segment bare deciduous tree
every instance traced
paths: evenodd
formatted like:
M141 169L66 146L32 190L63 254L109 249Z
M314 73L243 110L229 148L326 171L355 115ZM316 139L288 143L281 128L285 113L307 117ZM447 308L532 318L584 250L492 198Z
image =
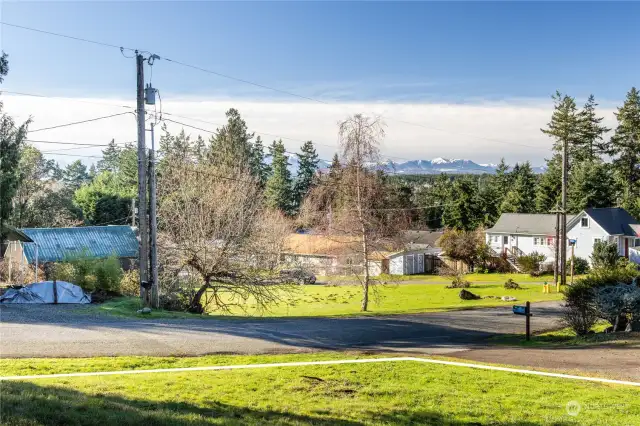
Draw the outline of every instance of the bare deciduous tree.
M276 301L283 295L282 288L287 285L280 280L276 268L278 255L282 248L286 237L291 231L290 224L280 213L264 209L261 191L256 180L248 170L203 164L176 161L166 165L158 186L159 192L159 215L161 222L160 256L162 264L178 273L187 269L195 271L199 280L199 286L190 296L189 311L201 313L212 303L218 309L229 311L232 307L244 308L249 299L261 309Z

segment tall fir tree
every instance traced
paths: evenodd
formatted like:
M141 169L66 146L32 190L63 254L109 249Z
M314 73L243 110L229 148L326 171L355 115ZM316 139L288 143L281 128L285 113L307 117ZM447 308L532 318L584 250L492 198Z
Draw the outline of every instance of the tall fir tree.
M574 98L557 91L552 97L554 104L554 109L551 119L546 128L540 130L554 139L553 150L558 153L562 152L565 141L568 146L568 162L570 166L575 155L576 146L578 148L581 140L581 122Z
M478 196L478 186L476 182L468 176L462 176L455 179L449 193L449 198L445 205L442 219L444 226L454 229L467 231L476 229L483 221L481 209Z
M79 159L67 165L63 172L63 183L66 189L73 191L77 190L79 188L90 180L86 165L83 164Z
M107 170L112 172L116 172L118 167L120 151L120 147L116 144L114 139L112 139L104 150L102 150L102 159L97 162L97 171L100 172Z
M603 139L605 133L611 130L602 124L604 117L598 117L596 110L597 104L593 95L590 95L582 110L578 113L579 129L579 137L574 146L573 153L574 161L578 162L587 161L594 161L599 158L605 151L606 145Z
M429 229L438 229L443 227L443 217L446 204L450 201L450 194L452 187L451 176L442 173L435 178L431 185L419 187L415 196L416 200L416 207L425 207L419 210L419 215L420 221L424 223Z
M501 206L501 212L508 213L533 213L535 210L535 199L536 177L528 161L519 166L518 174L512 187L505 197Z
M293 192L291 175L288 167L289 163L285 153L285 147L281 140L273 142L269 149L271 158L271 173L266 183L265 194L265 200L268 207L276 208L288 215L292 214L293 210Z
M226 112L227 124L217 130L210 140L210 148L208 153L210 161L214 164L232 168L248 168L252 150L251 141L254 137L254 133L249 133L246 122L242 118L238 110L231 108Z
M295 181L293 190L294 194L294 207L297 212L304 198L312 186L317 170L319 159L313 144L311 141L305 141L301 147L300 153L296 153L298 160L298 172Z
M549 214L552 210L558 206L561 200L561 184L562 180L561 155L557 153L547 160L547 167L545 171L539 178L536 190L535 204L537 213L545 214Z
M249 166L251 171L251 174L257 178L261 187L264 188L270 172L270 167L265 161L264 147L262 140L259 135L251 148L251 154L249 162Z
M607 145L607 151L613 158L613 164L618 179L622 186L622 205L636 217L640 217L640 94L634 86L627 94L624 104L620 107L615 115L618 123L614 134Z
M593 208L610 207L616 204L616 183L611 168L606 164L600 160L593 161L584 161L575 165L572 170L570 183L568 189L568 211L572 213L578 213L582 210L588 208Z

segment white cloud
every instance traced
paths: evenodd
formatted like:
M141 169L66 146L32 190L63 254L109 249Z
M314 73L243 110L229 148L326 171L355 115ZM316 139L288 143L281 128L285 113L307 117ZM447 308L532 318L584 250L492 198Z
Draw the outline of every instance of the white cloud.
M509 162L530 160L534 165L540 165L549 154L552 141L539 131L548 122L552 109L551 101L529 100L512 100L490 103L475 102L466 104L428 103L392 103L384 102L323 104L308 102L277 102L224 99L210 99L175 98L163 100L163 111L223 125L225 121L224 112L231 107L237 108L248 123L250 129L258 133L270 133L261 137L269 143L276 135L300 141L284 139L288 150L295 151L303 140L314 140L321 157L329 159L337 147L337 122L350 113L381 114L387 125L387 134L382 146L382 152L388 156L409 159L429 159L437 157L464 158L482 163L497 162L503 156ZM118 105L135 105L131 100L59 98L38 98L4 94L5 111L22 120L32 115L34 121L31 130L126 111ZM113 138L118 142L135 141L136 129L134 116L127 115L89 123L29 134L29 139L99 144L104 144ZM605 116L605 124L613 128L615 123L614 108L600 108L599 113ZM100 155L100 147L61 151L68 154ZM174 117L175 120L214 131L216 125ZM34 143L44 151L66 149L70 146ZM177 132L181 126L168 122L168 130ZM55 156L62 163L67 163L75 157ZM206 133L191 129L185 129L194 136L200 133L206 138ZM95 161L87 158L82 160L88 163Z

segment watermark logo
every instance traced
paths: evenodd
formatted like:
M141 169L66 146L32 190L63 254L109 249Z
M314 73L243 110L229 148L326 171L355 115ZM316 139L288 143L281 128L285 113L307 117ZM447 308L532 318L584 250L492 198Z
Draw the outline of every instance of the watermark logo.
M566 405L566 410L568 415L570 416L574 416L574 417L578 415L581 409L581 405L576 401L569 401Z

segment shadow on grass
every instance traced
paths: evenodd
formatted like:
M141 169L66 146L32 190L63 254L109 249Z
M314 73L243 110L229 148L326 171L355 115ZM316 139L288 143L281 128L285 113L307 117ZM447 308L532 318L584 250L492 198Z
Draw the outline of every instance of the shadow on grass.
M314 415L300 414L274 409L258 409L221 403L216 401L209 401L206 407L201 407L188 403L131 399L109 394L88 394L77 391L54 386L41 386L27 382L1 382L0 389L2 396L2 404L0 408L0 422L6 426L29 425L165 425L188 426L206 424L239 425L261 425L270 424L285 425L350 426L370 424L374 423L392 425L478 425L483 423L459 421L436 412L399 410L386 413L366 413L359 421L345 420L320 412ZM491 424L532 426L544 424L539 422L519 421L515 423L490 422Z

